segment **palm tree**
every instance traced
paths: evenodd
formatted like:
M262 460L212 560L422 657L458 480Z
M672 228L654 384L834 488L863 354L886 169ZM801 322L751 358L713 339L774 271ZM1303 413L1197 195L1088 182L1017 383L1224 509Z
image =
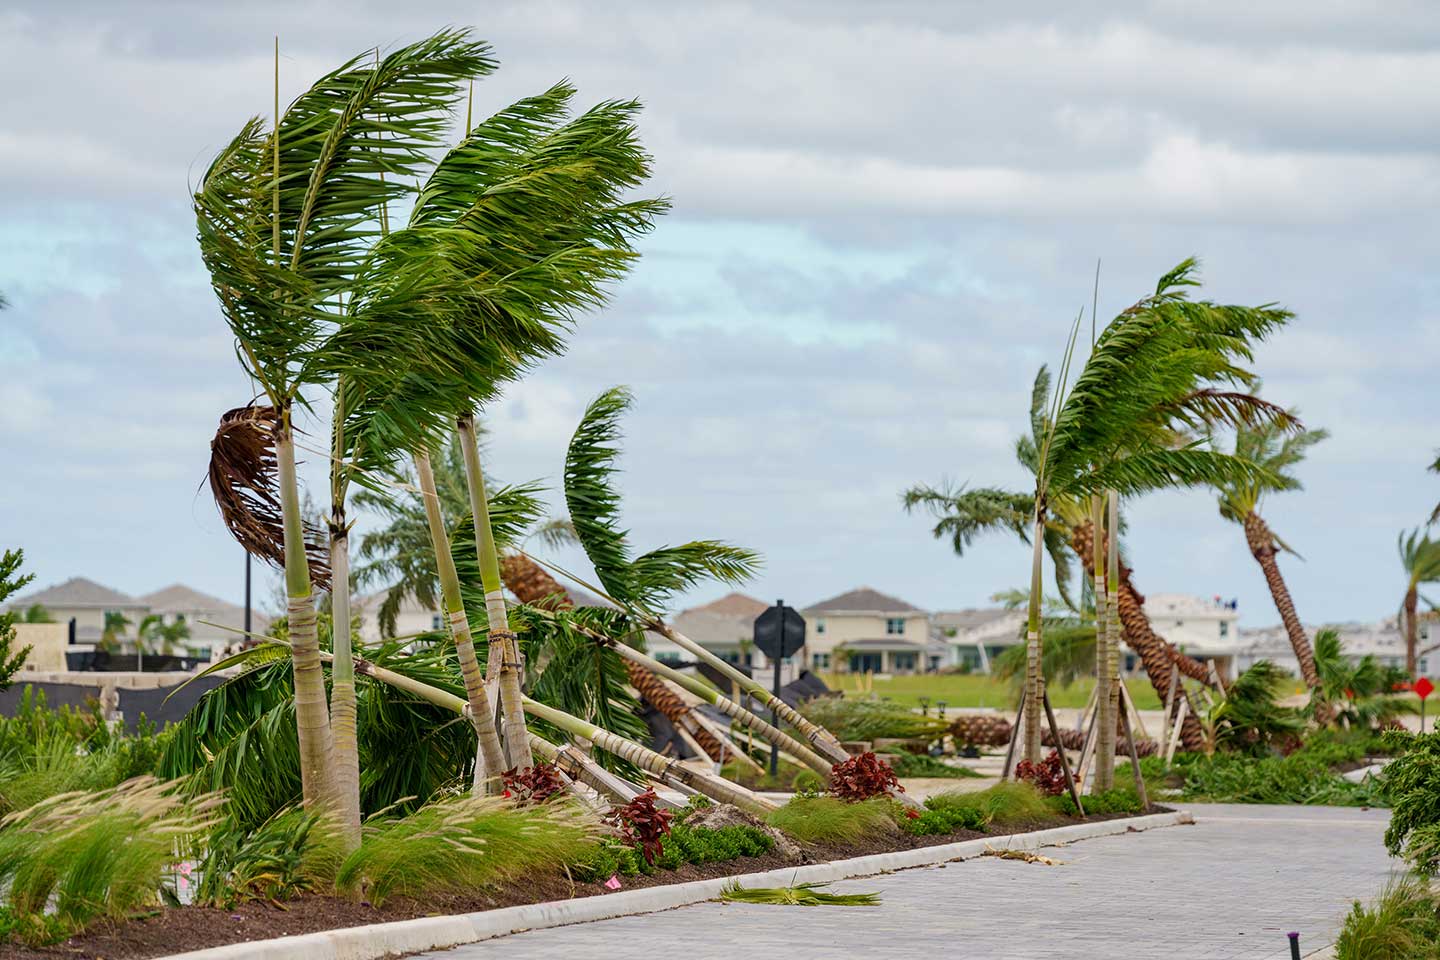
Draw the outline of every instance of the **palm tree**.
M132 621L120 611L109 610L104 612L101 637L99 645L102 650L113 651L118 649L128 627L132 625Z
M1278 566L1277 555L1283 550L1294 551L1274 533L1258 511L1265 496L1269 492L1303 489L1292 471L1309 448L1328 437L1328 432L1322 429L1287 430L1273 424L1259 424L1254 426L1240 426L1235 433L1234 455L1251 461L1266 469L1269 478L1227 483L1219 487L1218 503L1222 517L1242 526L1249 549L1263 571L1270 593L1283 622L1305 683L1312 689L1318 686L1320 679L1315 666L1314 653Z
M143 653L147 647L170 656L176 647L191 636L191 630L183 615L177 615L173 621L166 623L163 616L158 614L150 614L142 618L137 629L137 650Z
M1440 581L1440 541L1433 541L1418 528L1406 534L1402 532L1397 541L1398 550L1407 578L1407 585L1402 603L1401 618L1406 646L1406 672L1412 679L1416 676L1418 656L1419 588L1421 584Z
M1187 288L1197 285L1195 260L1186 260L1161 278L1154 292L1118 315L1104 330L1074 385L1051 398L1049 371L1041 369L1032 392L1031 431L1017 442L1017 459L1037 478L1034 494L993 488L953 489L919 486L904 492L906 510L925 509L937 518L932 535L949 539L959 554L981 533L1004 528L1033 546L1029 631L1029 656L1025 756L1038 760L1039 738L1040 678L1040 563L1042 547L1051 556L1062 596L1069 591L1069 545L1093 579L1096 560L1089 498L1112 490L1126 498L1155 490L1241 480L1264 471L1245 460L1208 448L1189 434L1214 423L1289 422L1288 413L1244 390L1254 379L1240 364L1250 359L1252 343L1282 326L1290 314L1274 306L1242 307L1188 299ZM1128 643L1137 651L1155 689L1164 699L1172 663L1194 678L1209 682L1206 667L1178 653L1152 630L1126 564L1117 563L1116 609ZM1198 748L1203 738L1197 724L1187 720L1183 734L1187 747Z
M371 246L387 205L409 194L443 132L458 86L495 68L487 47L460 31L445 31L381 57L362 54L321 79L280 114L277 85L274 127L267 133L259 117L250 120L209 166L194 199L201 252L244 369L259 386L269 404L228 413L212 446L211 486L231 531L250 552L284 568L292 644L296 717L304 800L310 806L332 803L331 730L317 638L311 564L324 580L325 554L305 536L296 477L293 411L308 402L305 391L340 372L355 374L354 356L332 355L325 333L351 309L356 278L375 271ZM415 290L390 283L391 302L415 296Z
M372 346L408 335L381 312L370 311L364 323L341 333L348 356L376 366L378 388L356 405L370 421L380 421L378 448L394 448L396 437L409 442L423 494L434 500L425 484L436 424L447 423L459 434L490 637L488 664L498 680L509 761L516 767L530 766L518 645L509 629L474 422L475 410L535 361L564 350L564 336L579 311L603 304L609 283L622 277L636 256L630 244L668 207L663 200L623 200L623 195L649 178L649 160L635 135L636 102L605 102L571 119L568 114L575 90L564 82L541 94L518 102L470 129L464 141L440 161L417 197L407 227L386 238L385 270L396 264L402 272L414 262L453 288L454 295L426 304L435 317L422 341L403 354L408 364L397 372L392 351L378 356ZM459 644L469 686L483 689L474 658ZM452 621L461 614L450 596L445 604ZM438 249L435 237L449 238Z
M1338 632L1332 628L1324 628L1316 632L1314 646L1316 664L1321 683L1311 692L1310 711L1321 724L1341 723L1364 729L1381 729L1400 715L1417 711L1416 701L1395 694L1386 670L1371 653L1354 661L1345 656Z

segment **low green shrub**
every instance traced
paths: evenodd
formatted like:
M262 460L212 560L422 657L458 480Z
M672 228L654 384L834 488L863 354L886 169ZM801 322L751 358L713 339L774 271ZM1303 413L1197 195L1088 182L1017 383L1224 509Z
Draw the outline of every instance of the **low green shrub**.
M1440 867L1440 761L1440 733L1413 734L1397 732L1387 735L1386 743L1400 754L1390 761L1383 773L1384 789L1393 811L1383 840L1392 856L1405 856L1423 877L1433 876Z
M281 901L332 887L344 855L337 829L317 814L293 809L280 813L253 831L229 820L212 834L198 872L201 878L193 899L196 904L231 909L236 903L248 900Z
M1143 809L1139 795L1133 786L1116 786L1118 787L1081 797L1086 815L1102 815L1140 813ZM1076 816L1078 812L1071 796L1067 792L1051 799L1057 811L1069 816Z
M834 797L819 796L795 798L766 817L767 823L800 841L808 843L855 843L868 838L894 832L894 822L890 811L891 799L882 798L854 803L849 803Z
M1392 881L1375 901L1367 907L1356 901L1345 919L1334 946L1336 960L1419 960L1437 956L1436 942L1440 942L1440 900L1422 879L1408 877Z
M963 830L984 831L987 821L981 810L970 807L959 807L951 808L941 807L915 811L902 808L897 809L896 823L906 832L916 835L941 835Z
M682 822L673 825L670 834L661 840L661 851L651 866L636 849L612 838L606 838L572 868L572 875L583 882L600 882L612 876L633 876L639 874L652 874L657 869L673 870L687 863L695 864L732 861L739 858L763 856L774 848L774 841L770 835L755 827L735 825L713 829L688 826Z
M53 798L7 817L0 825L0 907L8 911L23 937L45 937L58 930L70 934L99 919L120 920L138 907L157 903L170 866L197 847L205 832L214 825L213 814L221 802L217 796L182 801L173 786L148 778L137 778L111 790Z
M1031 821L1052 816L1053 812L1045 797L1030 784L1018 781L1005 781L980 791L947 791L928 798L924 805L933 810L972 810L978 812L983 824L995 823L1001 825Z
M345 859L336 876L336 889L354 896L364 895L376 907L394 895L417 897L437 893L465 893L504 880L560 872L573 863L582 862L599 838L601 827L596 817L570 802L553 802L538 806L518 807L505 799L466 796L432 803L404 817L367 824L361 848Z

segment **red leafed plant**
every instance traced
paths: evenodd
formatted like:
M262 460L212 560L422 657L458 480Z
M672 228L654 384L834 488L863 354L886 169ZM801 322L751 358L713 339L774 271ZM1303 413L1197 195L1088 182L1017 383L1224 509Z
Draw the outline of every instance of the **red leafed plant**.
M1058 795L1066 789L1064 773L1058 751L1053 751L1038 764L1026 760L1021 761L1016 765L1015 775L1017 779L1030 782L1042 793L1049 795Z
M521 805L530 804L537 805L564 791L565 786L557 767L553 764L541 762L522 770L514 768L502 773L506 794Z
M647 863L653 865L662 848L662 839L671 833L671 811L656 807L657 796L651 788L637 796L627 804L613 807L605 819L617 827L623 842L639 848Z
M831 770L830 790L836 796L849 802L858 802L896 790L903 791L890 765L881 759L873 752L865 752L836 765Z

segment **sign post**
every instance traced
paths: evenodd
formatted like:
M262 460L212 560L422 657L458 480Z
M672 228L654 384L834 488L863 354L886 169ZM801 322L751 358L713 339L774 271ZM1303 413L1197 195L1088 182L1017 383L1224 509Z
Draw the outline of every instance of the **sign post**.
M753 644L773 662L773 694L778 700L781 688L781 661L792 656L805 644L806 621L795 608L786 607L783 600L778 600L776 605L763 611L754 621ZM772 744L769 770L772 777L776 776L778 771L778 747ZM771 710L772 722L778 727L780 723L778 716Z
M1435 688L1432 682L1426 677L1422 677L1413 685L1413 689L1420 698L1420 732L1424 734L1425 730L1426 701L1429 695L1433 692Z

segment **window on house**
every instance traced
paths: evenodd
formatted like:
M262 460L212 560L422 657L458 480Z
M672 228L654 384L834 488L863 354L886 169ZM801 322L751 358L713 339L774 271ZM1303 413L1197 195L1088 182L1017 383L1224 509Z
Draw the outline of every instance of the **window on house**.
M442 629L444 621L441 614L436 613L432 615L432 625L431 629L437 631Z
M1174 626L1178 628L1184 626L1184 620L1176 620Z
M892 671L898 673L914 673L916 666L916 655L913 653L894 653L892 656Z
M887 635L900 635L905 633L905 622L904 618L887 618L886 623L886 631Z
M1219 635L1221 638L1225 638L1229 636L1229 622L1223 620L1219 622Z
M821 634L825 633L825 622L823 618L816 620L816 633Z
M828 653L816 653L812 655L812 669L819 670L829 670L831 663L831 655Z

